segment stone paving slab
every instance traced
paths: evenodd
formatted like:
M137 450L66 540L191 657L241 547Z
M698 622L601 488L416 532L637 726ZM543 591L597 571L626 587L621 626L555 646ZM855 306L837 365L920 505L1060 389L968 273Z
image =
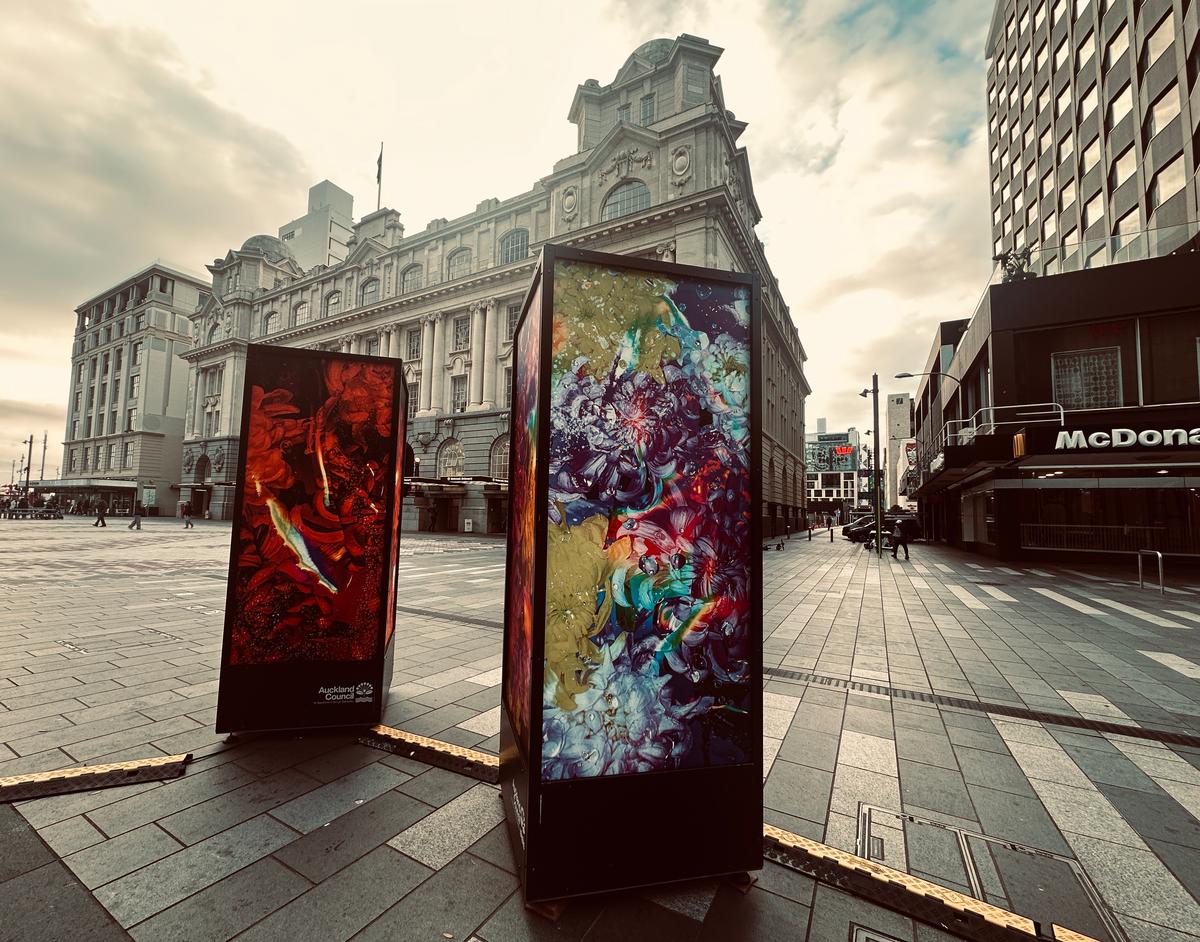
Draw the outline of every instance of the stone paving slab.
M184 532L171 521L149 520L143 532L97 531L72 520L0 527L0 553L16 562L0 593L0 776L119 756L167 754L180 742L195 742L198 759L182 779L21 803L15 810L44 841L33 857L67 900L101 902L137 938L443 938L514 939L549 938L777 938L845 939L854 923L914 942L952 938L770 864L748 896L711 882L573 904L556 926L529 915L519 904L507 841L489 785L360 746L347 736L251 737L226 745L212 731L229 531L215 524ZM1036 896L1084 919L1078 896L1063 896L1062 870L1017 867L1037 853L1052 853L1091 881L1112 939L1200 937L1196 876L1200 750L767 674L765 819L970 893L959 842L1020 841L1032 849L987 852L974 863L984 897L1015 908ZM877 560L852 543L793 540L783 553L766 553L764 663L770 668L1191 734L1200 733L1200 579L1185 580L1166 608L1118 568L1017 567L917 543L910 563ZM385 720L393 725L494 752L497 746L504 550L498 541L404 535L398 608L396 676ZM28 875L0 873L0 899ZM886 822L895 811L916 817L903 828ZM102 931L124 934L110 917Z

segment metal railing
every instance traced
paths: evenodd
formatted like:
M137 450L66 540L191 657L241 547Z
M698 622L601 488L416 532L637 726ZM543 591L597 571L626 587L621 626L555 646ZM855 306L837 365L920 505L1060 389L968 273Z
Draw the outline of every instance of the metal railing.
M1021 548L1039 549L1137 553L1142 551L1187 554L1200 553L1200 539L1184 530L1160 526L1021 523L1020 528Z
M1054 423L1062 427L1065 423L1065 408L1057 402L1044 402L982 407L969 418L948 420L944 424L938 441L939 449L944 451L947 446L970 445L978 435L994 435L1003 428Z
M1160 595L1165 595L1165 589L1163 563L1163 555L1160 551L1154 550L1140 549L1137 556L1138 562L1139 588L1145 589L1143 571L1143 556L1150 555L1157 557L1158 566Z

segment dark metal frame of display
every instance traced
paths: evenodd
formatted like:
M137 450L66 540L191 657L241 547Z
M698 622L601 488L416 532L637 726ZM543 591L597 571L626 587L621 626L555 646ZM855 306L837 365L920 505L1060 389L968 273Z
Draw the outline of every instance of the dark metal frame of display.
M692 879L744 873L762 867L762 568L761 531L762 462L760 285L756 276L547 245L543 248L514 335L510 442L516 442L518 389L522 377L516 348L523 329L540 329L537 407L542 418L537 423L532 590L533 617L527 698L529 755L519 743L509 711L511 605L507 583L513 576L516 495L510 495L505 621L504 690L501 712L500 779L508 829L526 899L532 903ZM550 418L555 266L563 260L744 289L748 296L749 392L748 422L749 522L746 550L749 690L744 693L750 732L741 762L543 781L543 671L546 655L548 511L551 428Z
M389 358L250 343L247 350L236 489L215 731L235 732L371 725L381 721L393 672L395 602L397 593L399 528L406 434L406 390L401 361ZM378 590L382 603L377 620L373 656L358 660L321 658L285 660L275 663L231 664L235 628L238 622L238 574L247 462L252 448L250 427L256 366L265 360L312 361L314 371L319 363L340 362L348 365L384 365L393 373L391 435L396 447L391 459L395 476L394 486L386 486L385 544L379 554Z

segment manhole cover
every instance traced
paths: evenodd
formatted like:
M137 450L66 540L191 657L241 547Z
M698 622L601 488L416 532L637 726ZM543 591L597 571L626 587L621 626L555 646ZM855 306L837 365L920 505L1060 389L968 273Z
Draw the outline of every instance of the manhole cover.
M856 853L898 869L907 869L910 873L1032 919L1046 926L1057 923L1105 942L1130 942L1077 860L1017 842L1008 841L914 815L867 805L860 805Z

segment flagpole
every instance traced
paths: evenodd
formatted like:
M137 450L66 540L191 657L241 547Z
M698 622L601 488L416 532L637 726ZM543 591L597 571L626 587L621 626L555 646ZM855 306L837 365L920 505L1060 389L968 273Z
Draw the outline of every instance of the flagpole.
M381 147L379 156L377 170L377 212L381 207L381 191L382 171L383 149L384 148L383 141L381 141Z

